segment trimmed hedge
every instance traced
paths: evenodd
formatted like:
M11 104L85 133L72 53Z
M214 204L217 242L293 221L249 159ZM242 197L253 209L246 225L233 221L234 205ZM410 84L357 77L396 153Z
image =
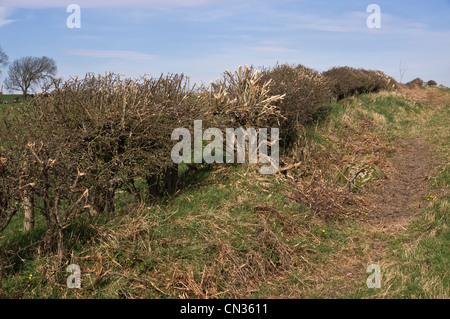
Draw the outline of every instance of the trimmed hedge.
M12 112L2 112L0 131L0 234L28 197L42 203L40 209L46 218L48 242L57 247L58 255L62 255L64 230L82 214L90 216L114 212L116 190L131 190L137 177L146 179L150 196L157 197L177 189L178 165L173 163L171 156L172 147L176 142L171 140L171 133L176 128L186 128L192 132L194 120L202 119L208 127L280 128L280 141L286 149L293 146L302 134L303 126L315 119L331 100L353 95L392 89L397 83L382 72L345 67L333 68L321 74L302 65L278 64L271 68L240 67L234 72L227 71L207 89L203 87L197 90L189 86L188 78L178 74L138 80L127 79L111 73L105 76L86 75L84 79L73 78L65 82L53 80L51 94L40 94L19 106ZM407 84L423 86L423 80L416 79Z
M283 143L288 144L298 139L300 135L301 126L311 121L324 104L334 98L329 82L316 71L301 65L279 64L272 68L267 68L262 70L264 81L270 81L269 88L271 95L280 95L285 94L284 99L277 102L279 108L283 119L280 124L280 138Z
M424 84L424 81L422 79L418 78L415 79L407 83L406 82L406 86L410 89L418 88L422 88Z
M391 90L395 87L396 81L392 78L379 71L357 69L350 67L335 67L321 74L329 80L336 98L341 99L346 97L365 93L378 92L384 90Z
M115 212L115 191L133 183L134 178L140 177L157 185L148 185L151 194L155 188L163 194L166 190L165 185L176 185L177 165L171 160L171 150L174 144L170 137L173 129L179 127L191 128L194 120L204 113L199 108L198 98L194 95L184 75L171 75L137 81L110 74L96 77L89 74L82 80L75 78L65 82L54 81L52 93L47 97L39 95L28 104L24 104L14 112L16 116L3 118L4 125L0 131L2 138L0 147L4 148L0 157L6 164L6 171L0 175L0 221L0 226L8 222L5 217L15 213L3 201L21 197L23 188L32 186L33 196L42 199L49 234L58 238L58 252L61 253L63 231L81 214L95 215Z

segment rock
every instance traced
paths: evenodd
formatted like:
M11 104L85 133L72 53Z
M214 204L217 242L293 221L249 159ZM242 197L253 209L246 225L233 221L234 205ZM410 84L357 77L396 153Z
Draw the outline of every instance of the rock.
M347 180L353 184L360 187L377 179L386 178L385 174L377 165L373 164L369 164L351 163L344 170L344 174Z

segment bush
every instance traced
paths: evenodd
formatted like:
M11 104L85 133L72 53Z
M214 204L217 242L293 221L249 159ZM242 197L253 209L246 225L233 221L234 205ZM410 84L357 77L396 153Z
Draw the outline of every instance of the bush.
M9 123L7 121L8 117L5 113L0 126L0 180L0 233L7 227L11 220L21 207L20 185L21 167L22 158L24 154L17 151L17 149L14 144L4 138L11 135Z
M281 117L280 112L276 104L276 102L284 98L283 93L279 94L273 94L269 89L270 81L264 78L258 70L248 66L242 67L240 65L237 71L224 71L223 78L211 83L208 94L209 96L209 102L208 106L212 116L215 120L216 127L241 127L245 128L252 127L269 127L278 123Z
M4 151L8 170L0 176L0 181L9 181L7 187L0 189L1 193L20 198L19 189L25 185L33 185L34 195L42 200L44 214L50 234L57 239L59 256L62 254L62 234L71 222L85 212L89 215L114 212L115 192L138 176L159 184L150 187L159 188L168 175L170 179L177 179L177 166L171 159L171 149L174 143L171 139L171 132L178 127L191 128L198 115L198 101L183 75L171 75L137 81L110 74L96 77L88 74L83 80L73 79L66 82L54 81L52 93L47 97L40 95L19 109L14 119L5 118L7 129L1 131ZM0 207L1 217L10 215L12 211ZM13 175L20 176L19 180Z
M424 81L422 79L418 78L415 79L407 83L406 82L406 86L410 89L418 88L422 88L424 84Z
M369 77L364 73L359 70L349 67L336 67L322 73L322 75L329 79L332 84L333 92L339 100L348 96L356 95L364 92L366 87L369 85Z
M365 73L369 78L369 84L367 88L367 92L373 93L383 91L388 91L392 90L396 87L397 83L397 81L391 77L388 76L381 71L370 70L366 70L362 69L360 70Z
M282 142L288 144L296 140L300 135L301 126L311 121L316 114L326 102L330 101L333 97L330 86L327 80L316 71L301 65L296 66L285 64L281 64L271 68L263 69L263 81L270 81L269 91L271 95L279 95L286 94L282 100L277 101L283 119L280 124L280 138Z
M437 82L433 80L429 80L426 84L428 86L437 86Z
M378 92L384 90L390 90L394 88L396 81L382 72L378 71L359 69L348 67L335 67L321 74L330 80L332 84L333 91L336 97L340 99L347 97L364 93Z

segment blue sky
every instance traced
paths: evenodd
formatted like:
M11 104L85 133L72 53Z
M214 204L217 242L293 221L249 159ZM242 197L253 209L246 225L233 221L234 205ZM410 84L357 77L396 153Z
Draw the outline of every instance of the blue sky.
M384 1L259 0L238 1L194 0L0 0L0 45L12 60L25 56L48 56L56 59L59 77L82 76L87 72L104 73L110 71L134 78L145 75L158 76L162 73L183 73L191 77L192 82L207 84L220 76L225 69L235 70L239 65L272 66L278 62L299 63L322 72L334 66L349 66L381 70L399 80L399 68L400 62L407 67L403 82L419 77L450 86L450 0L416 1ZM81 7L81 29L69 29L66 25L68 14L65 9L73 2ZM369 29L365 23L370 14L365 11L370 3L378 4L381 9L381 29ZM2 69L0 83L6 75L6 69Z

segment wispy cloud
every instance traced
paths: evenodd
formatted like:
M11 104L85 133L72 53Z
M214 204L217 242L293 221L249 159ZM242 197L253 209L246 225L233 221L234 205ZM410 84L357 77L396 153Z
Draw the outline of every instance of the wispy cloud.
M114 59L135 60L144 60L153 59L157 56L154 55L132 51L108 50L76 50L68 52L69 54L79 56L83 56L97 58L109 58Z
M316 15L306 15L300 18L296 18L303 22L299 23L295 23L290 25L291 28L306 29L319 31L336 32L367 32L368 30L366 25L366 21L368 14L361 12L348 12L343 15L339 17L323 17Z
M407 20L391 14L382 12L381 17L381 29L372 29L368 28L366 23L369 13L361 12L345 12L339 16L333 17L322 17L318 15L306 15L294 18L303 22L299 23L294 23L292 19L286 22L285 26L290 28L341 33L371 33L375 31L381 34L403 34L407 33L412 35L418 32L428 32L428 26L423 23Z
M82 8L105 7L126 7L155 8L191 7L199 6L210 3L212 0L134 0L107 0L109 1L101 0L78 0L74 2ZM3 0L2 5L7 7L28 8L50 8L65 7L71 3L70 1L52 0Z
M5 7L0 6L0 27L1 27L10 23L14 22L16 20L8 19L7 18L10 14L12 10Z
M297 50L284 47L276 46L253 46L249 49L259 52L268 53L294 53L299 51Z

